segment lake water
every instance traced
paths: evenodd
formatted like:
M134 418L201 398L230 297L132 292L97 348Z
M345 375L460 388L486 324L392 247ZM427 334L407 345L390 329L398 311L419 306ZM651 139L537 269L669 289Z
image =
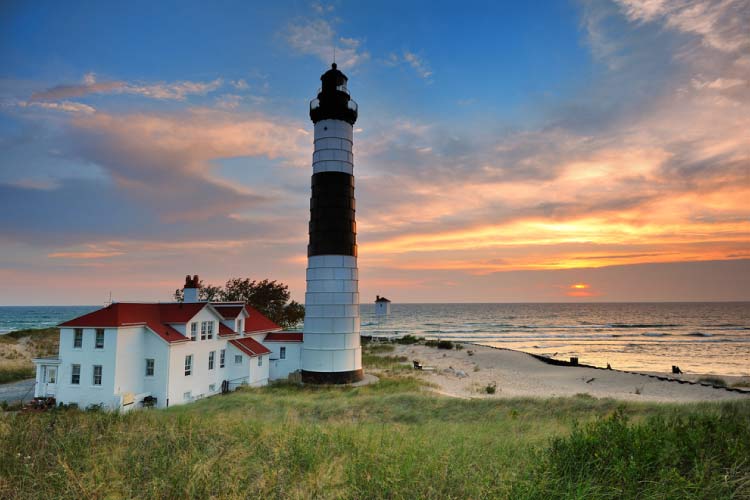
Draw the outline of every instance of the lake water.
M581 363L604 366L609 362L616 369L640 371L671 371L671 365L678 365L685 372L725 375L750 375L750 303L590 303L586 304L392 304L392 314L386 318L375 317L373 305L362 305L362 333L371 335L410 334L422 337L474 342L486 345L509 348L566 360L576 355Z
M472 342L513 349L565 359L577 355L581 363L605 366L608 362L616 369L648 371L669 371L672 365L678 365L684 372L750 376L750 303L622 303L590 304L392 304L392 314L386 318L375 317L373 304L362 304L362 333L366 335L407 335ZM36 307L0 307L0 332L52 326L95 309L98 306L40 306Z

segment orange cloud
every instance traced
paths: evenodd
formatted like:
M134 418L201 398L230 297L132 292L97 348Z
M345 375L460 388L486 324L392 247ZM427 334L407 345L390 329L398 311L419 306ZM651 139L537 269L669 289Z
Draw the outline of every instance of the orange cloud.
M48 254L49 258L78 259L94 259L112 257L124 255L124 252L112 251L83 251L79 252L57 252Z

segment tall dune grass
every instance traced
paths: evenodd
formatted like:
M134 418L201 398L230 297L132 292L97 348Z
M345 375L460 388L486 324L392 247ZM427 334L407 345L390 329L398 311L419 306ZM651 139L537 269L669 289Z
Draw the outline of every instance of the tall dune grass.
M676 487L674 498L706 491L720 495L744 491L741 479L748 469L738 457L747 456L747 424L750 405L735 404L682 406L629 404L583 397L536 400L458 400L426 394L417 380L403 376L383 379L379 384L357 388L300 388L291 384L244 390L169 409L117 414L60 410L43 414L5 414L0 420L0 498L173 498L196 497L347 498L583 498L622 490L626 497L650 497ZM710 453L701 452L700 446L711 442ZM703 422L693 429L688 422Z

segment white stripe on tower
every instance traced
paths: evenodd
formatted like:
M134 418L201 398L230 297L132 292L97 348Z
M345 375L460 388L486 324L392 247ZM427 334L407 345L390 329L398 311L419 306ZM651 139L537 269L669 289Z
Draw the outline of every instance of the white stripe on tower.
M341 120L326 119L315 124L314 137L313 170L313 174L324 172L342 172L353 175L353 125Z

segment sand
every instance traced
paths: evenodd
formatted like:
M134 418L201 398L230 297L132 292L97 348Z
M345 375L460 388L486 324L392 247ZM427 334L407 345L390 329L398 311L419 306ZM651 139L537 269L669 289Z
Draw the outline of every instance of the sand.
M395 351L386 355L406 356L410 366L415 359L436 370L414 370L414 374L432 384L434 391L440 394L460 398L562 397L584 393L597 398L610 398L630 401L684 403L705 401L750 400L750 395L709 387L659 380L645 375L582 367L558 366L547 364L525 353L468 344L464 344L464 350L444 350L418 345L395 345ZM696 374L674 375L668 374L670 378L694 380L700 377ZM741 380L750 380L748 377L720 377L731 384ZM496 394L487 394L484 388L491 384L496 384Z

